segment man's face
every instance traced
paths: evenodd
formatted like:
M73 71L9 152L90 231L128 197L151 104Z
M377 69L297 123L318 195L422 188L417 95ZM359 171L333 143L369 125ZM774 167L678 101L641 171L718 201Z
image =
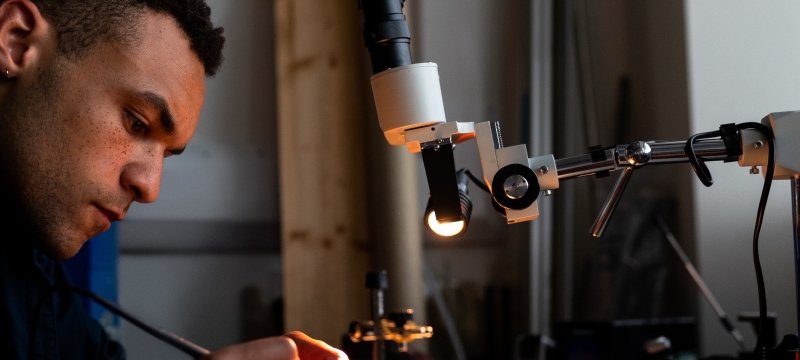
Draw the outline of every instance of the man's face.
M41 76L17 79L16 89L6 106L9 111L2 119L10 123L13 137L10 150L18 161L10 171L15 171L22 214L30 224L25 232L36 237L40 248L53 258L64 259L73 256L88 239L108 229L113 221L122 219L133 201L154 202L158 196L164 158L182 151L195 131L204 95L204 66L190 48L189 42L173 18L148 11L141 18L136 41L125 44L104 42L97 45L83 58L73 62L53 54L54 61L42 61Z

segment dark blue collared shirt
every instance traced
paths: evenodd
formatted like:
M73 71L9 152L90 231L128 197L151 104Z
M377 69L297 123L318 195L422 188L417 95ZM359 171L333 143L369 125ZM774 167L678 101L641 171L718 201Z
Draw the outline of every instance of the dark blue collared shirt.
M32 359L41 360L62 360L125 359L124 351L120 344L110 339L100 324L90 317L83 307L80 298L72 293L52 291L54 287L69 285L69 279L62 264L53 260L29 246L2 244L0 258L0 358L16 360Z

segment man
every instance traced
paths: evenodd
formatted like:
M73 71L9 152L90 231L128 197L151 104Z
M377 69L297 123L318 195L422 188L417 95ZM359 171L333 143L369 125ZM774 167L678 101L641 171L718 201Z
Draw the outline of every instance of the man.
M113 221L122 220L132 202L150 203L158 197L164 157L181 154L195 131L203 102L205 77L214 75L221 62L222 30L211 25L208 8L202 0L6 0L0 3L0 187L0 221L4 229L0 267L0 355L4 359L91 359L124 358L124 352L83 312L75 295L52 290L67 281L58 261L74 256L86 240L108 229ZM293 332L281 337L268 338L228 347L206 357L210 359L329 359L346 358L341 352L302 333Z

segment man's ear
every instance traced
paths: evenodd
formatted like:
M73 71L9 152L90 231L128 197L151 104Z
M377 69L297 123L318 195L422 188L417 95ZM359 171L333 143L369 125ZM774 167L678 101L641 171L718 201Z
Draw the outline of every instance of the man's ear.
M55 35L48 23L44 18L36 5L28 0L6 0L0 6L0 78L5 77L12 78L18 75L34 63L48 50L53 50L55 43Z

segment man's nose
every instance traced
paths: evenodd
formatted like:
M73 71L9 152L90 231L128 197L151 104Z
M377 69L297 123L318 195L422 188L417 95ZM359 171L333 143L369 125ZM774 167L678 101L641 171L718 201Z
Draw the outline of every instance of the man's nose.
M158 197L160 189L160 183L163 170L163 156L145 156L125 167L122 174L121 181L124 188L133 194L133 200L142 203L153 203Z

